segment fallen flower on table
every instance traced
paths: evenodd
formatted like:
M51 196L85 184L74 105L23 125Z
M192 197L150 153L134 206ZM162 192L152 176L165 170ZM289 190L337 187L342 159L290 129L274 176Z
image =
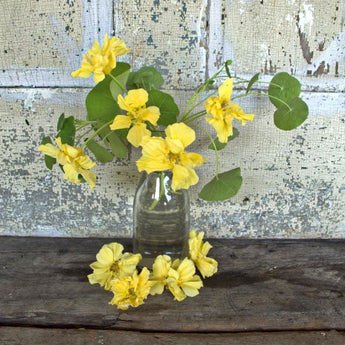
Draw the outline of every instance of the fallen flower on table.
M98 284L106 290L111 291L114 295L109 304L116 305L118 309L127 310L130 306L135 307L142 305L149 295L162 294L165 290L169 290L177 301L181 301L188 297L193 297L199 294L200 287L203 287L203 282L199 275L196 274L196 268L204 278L209 277L217 272L218 265L216 260L206 257L211 246L208 242L202 243L204 232L198 233L193 229L189 235L189 256L182 260L178 259L172 261L171 257L167 255L158 255L155 260L152 266L152 272L146 266L139 270L137 266L142 258L140 254L127 253L123 253L124 247L120 244L115 242L103 245L96 257L97 261L89 265L93 269L93 273L88 275L90 284Z

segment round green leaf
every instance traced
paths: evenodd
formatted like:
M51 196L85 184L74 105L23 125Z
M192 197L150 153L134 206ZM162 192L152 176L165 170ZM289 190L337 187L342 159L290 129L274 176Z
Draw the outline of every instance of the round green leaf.
M179 113L179 109L174 100L172 96L168 94L158 90L151 90L149 93L149 99L146 106L157 106L160 110L160 116L158 121L158 125L167 126L171 124L176 123Z
M115 102L110 90L110 85L111 79L108 75L104 80L98 83L89 93L86 98L87 119L92 121L95 120L102 120L107 122L113 119L116 114L121 114L121 110L116 102Z
M300 95L301 87L299 81L295 78L285 72L282 72L275 75L269 84L268 93L271 102L274 105L278 108L283 104L281 101L286 102L299 96Z
M236 168L227 172L222 173L218 175L218 177L213 178L209 183L204 186L199 195L200 198L207 201L220 201L228 199L236 195L240 188L242 183L241 171L240 168Z
M60 131L58 132L57 137L60 137L63 144L67 144L72 146L74 145L75 137L76 130L74 122L74 118L75 117L71 116L63 119Z
M117 82L116 82L110 77L111 81L110 82L110 91L114 100L117 100L118 95L123 94L123 89L126 89L125 88L130 71L130 65L126 63L120 62L118 62L115 68L111 71L111 75L116 78ZM117 84L119 83L122 87L121 87Z
M113 160L113 156L108 150L98 143L92 140L87 143L87 146L94 155L99 162L104 163L108 162Z
M295 98L288 101L277 109L274 114L274 122L276 126L280 129L285 130L291 130L297 127L303 123L307 119L308 115L308 106L304 101L299 98Z
M130 91L132 89L143 88L148 92L153 89L159 89L162 84L163 84L164 80L160 73L152 66L142 67L142 68L135 72L131 72L128 79L127 83L127 87Z

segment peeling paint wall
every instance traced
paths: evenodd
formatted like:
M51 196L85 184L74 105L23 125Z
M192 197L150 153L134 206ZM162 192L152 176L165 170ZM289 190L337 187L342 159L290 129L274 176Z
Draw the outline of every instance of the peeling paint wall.
M293 0L279 2L272 0L136 0L131 2L120 0L67 0L56 2L49 0L27 0L25 7L20 0L3 0L0 5L0 116L1 120L0 173L0 235L82 236L131 237L132 203L136 185L140 177L134 164L140 153L133 149L128 158L97 166L98 184L92 192L87 185L72 185L64 181L60 169L46 170L38 146L43 136L55 134L56 120L62 112L81 118L85 116L85 99L93 80L74 79L68 74L79 67L82 55L92 44L94 39L102 40L105 33L115 34L126 42L133 52L122 58L136 68L153 64L165 78L164 88L173 94L182 109L194 88L228 59L234 60L233 72L244 78L261 71L261 79L268 81L275 72L286 71L298 77L302 83L302 97L309 105L310 115L306 123L295 131L284 132L273 127L273 108L265 98L253 97L240 100L247 112L256 114L255 121L239 128L240 136L220 152L220 170L225 170L241 166L244 183L238 195L227 202L207 203L197 198L201 186L213 176L215 157L206 149L208 143L201 133L193 148L210 160L198 169L201 184L190 189L192 226L206 232L211 237L345 238L345 1Z

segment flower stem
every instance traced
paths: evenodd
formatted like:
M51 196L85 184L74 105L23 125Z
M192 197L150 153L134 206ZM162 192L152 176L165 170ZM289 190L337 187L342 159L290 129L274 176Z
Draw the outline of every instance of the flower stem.
M158 198L158 200L156 197L150 206L149 209L150 211L154 210L154 209L158 203L164 195L165 193L164 176L164 172L160 172L160 177L159 175L160 181L160 192Z
M218 150L215 143L213 139L207 130L197 125L193 125L192 127L198 128L206 134L210 140L214 148L215 153L216 157L216 179L218 179L219 169L219 159Z
M283 104L291 111L292 109L287 103L283 101L279 98L274 96L263 93L257 92L253 92L249 93L243 94L233 97L232 100L239 98L241 98L250 95L256 95L265 96L269 98L271 98L277 100Z
M83 144L81 147L82 148L83 148L94 138L98 135L101 131L102 130L108 126L114 121L112 120L108 122L103 125L96 130L95 131Z
M127 93L127 91L121 83L110 73L109 75L113 80L121 89L124 93Z

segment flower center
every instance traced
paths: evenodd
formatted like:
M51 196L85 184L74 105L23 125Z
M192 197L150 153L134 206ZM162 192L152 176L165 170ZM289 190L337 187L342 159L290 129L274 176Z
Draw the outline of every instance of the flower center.
M119 266L117 261L113 263L110 268L110 271L116 273L114 274L118 273L119 270Z
M128 291L129 295L134 296L136 296L134 288L131 287L131 289L130 287Z
M179 162L179 154L175 154L171 152L169 152L168 156L168 160L172 163L174 164Z

